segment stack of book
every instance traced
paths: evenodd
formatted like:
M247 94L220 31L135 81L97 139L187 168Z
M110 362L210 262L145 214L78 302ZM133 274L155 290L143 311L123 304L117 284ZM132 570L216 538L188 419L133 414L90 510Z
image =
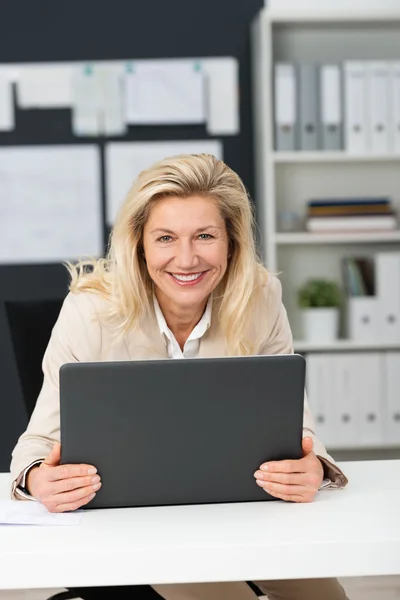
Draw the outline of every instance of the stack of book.
M307 205L306 228L309 232L326 233L332 232L337 233L355 232L376 231L385 231L397 229L397 220L390 199L381 197L373 198L353 198L316 199L310 200Z

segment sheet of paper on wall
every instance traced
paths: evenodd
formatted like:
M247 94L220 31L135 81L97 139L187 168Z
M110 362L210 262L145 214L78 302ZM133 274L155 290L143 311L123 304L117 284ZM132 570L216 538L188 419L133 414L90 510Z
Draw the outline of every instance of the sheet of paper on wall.
M136 61L127 64L126 83L126 118L128 123L146 125L169 124L189 124L204 123L206 119L205 110L205 94L204 77L201 67L201 63L191 60L176 60L146 60Z
M127 124L125 118L125 106L124 102L125 96L125 80L119 69L112 67L104 67L101 69L102 105L102 118L103 122L102 126L103 134L108 136L115 135L122 135L126 133L127 129Z
M237 135L240 131L239 106L239 70L237 58L229 57L224 57L220 58L204 59L201 62L207 81L207 131L212 135Z
M72 101L71 79L73 71L71 65L59 64L25 65L21 65L18 70L17 87L17 102L19 107L23 109L40 108L66 108L71 107Z
M100 158L99 147L92 145L59 146L0 147L0 264L55 263L65 260L91 256L97 257L103 254L102 214L100 184Z
M182 141L142 142L116 142L107 144L105 153L106 175L106 218L109 225L114 223L120 205L135 180L141 171L148 168L162 159L180 154L203 153L214 154L218 159L223 159L223 146L219 140L187 140Z
M98 136L102 134L103 130L103 122L102 118L103 104L103 81L99 67L92 64L82 64L75 68L72 78L72 125L73 133L78 136Z
M0 68L0 131L9 131L15 128L15 120L12 87L12 82L7 78L5 74L2 73Z

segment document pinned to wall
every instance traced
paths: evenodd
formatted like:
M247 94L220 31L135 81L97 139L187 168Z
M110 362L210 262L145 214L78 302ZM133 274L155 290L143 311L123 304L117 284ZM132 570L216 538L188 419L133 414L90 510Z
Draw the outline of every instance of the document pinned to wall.
M14 111L12 82L7 75L7 74L0 69L0 131L9 131L15 128L15 118Z
M72 125L73 133L78 136L122 135L128 131L124 113L124 81L119 69L104 64L86 63L75 68L72 79Z
M133 125L188 124L205 124L209 135L236 135L240 132L239 107L239 71L237 58L229 57L212 58L157 60L141 60L128 62L125 66L126 100L126 118L128 123Z
M27 109L38 108L42 109L51 108L70 108L72 101L71 80L73 71L73 67L69 64L55 63L54 64L30 65L21 65L18 70L17 85L17 98L18 106L23 109Z
M10 147L0 149L0 264L52 263L90 256L97 257L103 255L103 236L100 182L100 155L98 147L93 145L80 146L54 146Z
M141 142L117 142L107 144L105 153L106 175L106 214L107 224L112 226L114 222L120 205L135 180L141 171L150 167L155 163L165 158L180 154L205 153L212 154L219 159L223 158L223 150L222 143L217 140L189 140L183 141Z
M200 62L176 60L143 60L127 63L126 84L126 118L128 123L138 125L181 124L192 124L206 122L204 75Z

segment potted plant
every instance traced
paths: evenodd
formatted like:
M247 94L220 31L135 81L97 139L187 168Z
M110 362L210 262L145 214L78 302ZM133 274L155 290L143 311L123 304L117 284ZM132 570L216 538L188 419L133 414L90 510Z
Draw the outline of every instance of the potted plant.
M323 279L312 279L307 281L299 289L297 293L298 304L302 311L303 333L305 340L312 342L332 342L337 338L339 326L339 310L341 303L341 291L339 286L336 282Z

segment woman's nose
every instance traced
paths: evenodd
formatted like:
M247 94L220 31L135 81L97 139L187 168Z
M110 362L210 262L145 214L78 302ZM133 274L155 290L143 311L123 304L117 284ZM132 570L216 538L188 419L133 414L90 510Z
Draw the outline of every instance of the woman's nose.
M176 258L176 262L177 266L183 270L187 270L195 266L197 261L195 252L192 243L188 241L182 241L178 246Z

